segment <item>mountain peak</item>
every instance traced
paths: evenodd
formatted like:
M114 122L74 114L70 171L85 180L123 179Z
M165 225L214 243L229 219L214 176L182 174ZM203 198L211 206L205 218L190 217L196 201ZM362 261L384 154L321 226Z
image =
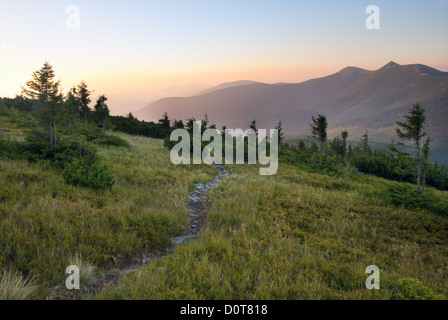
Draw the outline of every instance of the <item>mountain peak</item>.
M350 66L348 66L338 72L338 74L343 75L351 75L357 73L368 72L367 70L356 67Z
M400 65L394 62L395 61L390 61L390 62L386 64L383 68L389 68L397 66L398 66Z

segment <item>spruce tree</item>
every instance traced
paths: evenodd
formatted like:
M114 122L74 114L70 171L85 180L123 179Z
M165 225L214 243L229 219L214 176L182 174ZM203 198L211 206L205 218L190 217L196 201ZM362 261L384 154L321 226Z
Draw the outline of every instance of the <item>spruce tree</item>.
M165 129L169 129L170 127L170 123L171 123L169 118L167 112L164 112L164 113L161 119L158 120L160 121L158 121L161 126Z
M107 99L108 98L104 96L106 95L101 95L98 99L94 108L95 113L98 121L102 124L104 138L106 135L106 121L109 116L110 112L108 107L106 103Z
M426 134L423 130L426 119L424 114L425 110L421 107L419 103L416 103L409 111L408 115L405 116L407 122L401 122L397 121L398 128L396 130L398 137L403 140L409 140L414 142L415 148L415 159L417 163L417 192L420 193L421 179L421 140Z
M369 142L368 135L368 130L366 130L366 131L363 135L361 141L361 150L366 154L370 154Z
M88 112L90 111L89 106L88 106L91 101L90 96L92 92L88 90L87 85L84 81L80 81L82 82L78 85L78 90L77 90L79 102L80 100L81 110L83 114L85 123L85 127L87 130L88 120Z
M274 128L278 130L278 145L281 146L284 140L284 137L282 123L281 119L280 119L276 127Z
M325 151L324 149L326 140L327 138L327 134L326 130L328 126L327 120L325 115L318 114L317 118L316 119L313 115L312 118L312 123L310 124L311 128L311 134L312 132L311 138L318 140L320 142L322 155L324 155Z
M52 66L46 61L45 62L42 68L32 73L32 79L26 82L26 88L22 86L22 93L25 98L32 101L36 104L43 129L48 131L49 142L53 145L57 143L57 121L60 116L60 107L62 103L62 94L60 90L60 81L54 81L55 74Z

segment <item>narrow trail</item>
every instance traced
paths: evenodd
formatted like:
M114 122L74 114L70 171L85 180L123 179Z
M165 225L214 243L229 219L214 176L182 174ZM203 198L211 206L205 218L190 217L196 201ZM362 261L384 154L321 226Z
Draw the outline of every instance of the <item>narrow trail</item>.
M182 227L182 234L173 238L172 239L171 243L152 254L148 256L144 256L141 260L143 265L155 259L163 259L166 255L174 252L176 246L181 244L187 241L191 241L198 238L198 237L205 229L207 225L207 207L208 197L207 193L215 187L219 183L225 179L229 174L223 165L214 164L215 169L218 171L218 175L211 181L206 184L199 183L195 185L195 189L189 194L189 199L187 203L187 211L189 215L189 220L187 225ZM125 273L132 273L134 268L125 269Z
M150 262L159 259L164 259L167 255L175 252L175 247L187 241L192 241L198 238L200 234L204 231L207 226L207 214L208 192L227 177L229 174L224 165L214 164L215 169L218 171L218 175L211 181L206 184L199 183L195 185L195 189L189 195L189 199L186 205L189 216L188 225L182 227L182 231L181 235L174 237L170 243L152 252L141 255L137 255L124 261L115 261L115 268L120 270L120 274L130 274L135 272L135 268L141 267ZM118 282L119 276L107 274L104 280L88 287L86 291L82 290L72 295L71 294L62 299L87 299L91 294L95 295L103 289L114 285Z
M177 237L173 238L173 244L178 245L189 239L196 239L206 227L207 223L207 213L206 202L208 201L207 194L213 188L220 182L226 178L229 174L223 165L213 164L218 172L218 176L215 177L215 179L204 185L200 183L195 185L195 190L190 193L187 205L187 210L190 217L188 226L184 227L182 235Z

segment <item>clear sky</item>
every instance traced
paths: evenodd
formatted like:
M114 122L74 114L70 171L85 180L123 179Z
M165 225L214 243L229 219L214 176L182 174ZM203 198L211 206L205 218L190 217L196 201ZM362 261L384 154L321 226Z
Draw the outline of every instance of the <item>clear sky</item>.
M65 90L84 79L95 95L106 94L113 113L124 112L123 106L136 109L159 94L161 89L168 87L162 94L176 94L176 90L239 80L254 80L266 82L297 82L334 73L349 65L374 70L392 60L400 64L422 63L448 72L448 0L403 1L351 0L314 1L298 0L178 0L174 1L136 0L90 0L86 1L40 0L0 0L0 96L14 96L31 76L32 71L40 68L45 60L51 63ZM380 8L380 30L368 30L365 25L366 7L372 3ZM79 7L79 29L71 30L66 27L67 14L66 9L70 4Z

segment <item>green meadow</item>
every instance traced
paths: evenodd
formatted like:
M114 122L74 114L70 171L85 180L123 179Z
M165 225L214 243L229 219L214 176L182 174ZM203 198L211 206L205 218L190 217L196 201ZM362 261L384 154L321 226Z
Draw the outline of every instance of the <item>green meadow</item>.
M25 160L0 160L0 257L0 268L10 274L31 280L37 289L33 297L40 298L65 296L65 269L75 259L82 264L93 265L98 273L94 278L100 279L104 274L100 270L107 270L133 256L163 246L181 231L181 225L187 222L188 217L185 205L189 190L198 182L205 182L215 177L215 170L207 166L175 166L170 164L169 155L161 140L120 135L131 143L131 148L112 147L99 147L99 156L111 167L115 181L111 190L98 190L66 184L59 170L43 162L31 163ZM90 283L90 277L84 281L81 276L81 285Z
M446 299L448 284L448 216L437 210L414 208L392 203L384 190L414 187L413 185L349 172L339 176L311 173L296 166L281 163L275 176L259 176L259 167L252 165L226 165L231 174L209 193L207 229L197 240L187 241L163 259L154 259L145 266L135 266L135 273L127 274L117 267L142 254L164 249L188 222L187 200L196 183L206 183L218 175L214 167L205 165L173 165L162 140L117 134L129 142L130 147L98 146L98 155L114 174L114 183L111 189L99 190L66 184L59 169L44 161L0 160L0 269L0 298L55 299L74 297L74 293L65 288L66 267L71 264L80 265L82 299ZM373 264L380 268L380 290L366 290L366 267ZM428 187L427 193L442 203L448 203L448 193ZM20 139L20 132L12 122L10 131L4 139ZM115 275L115 281L107 286L100 284L110 275Z
M133 274L123 276L117 285L106 289L94 298L105 299L445 299L448 286L448 217L426 210L393 206L377 191L404 184L374 177L361 176L338 178L305 172L296 167L282 164L276 176L259 176L257 166L227 166L232 174L211 192L208 216L208 228L201 238L178 247L175 253L140 268ZM367 290L365 284L367 277L365 270L368 265L377 265L380 269L380 290ZM447 192L430 190L447 202Z

